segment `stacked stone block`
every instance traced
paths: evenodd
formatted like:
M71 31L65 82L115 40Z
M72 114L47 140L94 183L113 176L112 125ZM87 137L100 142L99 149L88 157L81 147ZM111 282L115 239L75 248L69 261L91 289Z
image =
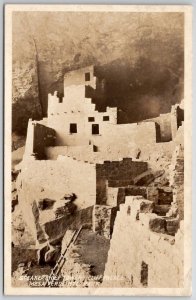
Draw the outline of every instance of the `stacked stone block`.
M174 288L182 287L183 281L183 222L174 237L161 230L166 227L161 225L162 218L153 213L153 203L140 196L131 196L126 198L125 204L120 204L120 210L117 214L107 262L104 275L103 286L125 287L129 287ZM160 227L158 231L151 225L152 220L158 220Z

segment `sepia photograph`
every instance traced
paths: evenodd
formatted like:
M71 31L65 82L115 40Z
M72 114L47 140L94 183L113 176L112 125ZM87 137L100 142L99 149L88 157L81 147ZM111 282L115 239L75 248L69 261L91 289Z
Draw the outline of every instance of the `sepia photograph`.
M191 295L191 289L191 6L73 5L6 5L5 12L5 213L5 292L9 295L157 295Z

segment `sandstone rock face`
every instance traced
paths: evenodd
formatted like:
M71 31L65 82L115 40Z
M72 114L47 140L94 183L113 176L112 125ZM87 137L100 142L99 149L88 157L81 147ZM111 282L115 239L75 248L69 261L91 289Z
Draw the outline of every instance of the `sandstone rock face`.
M150 108L151 117L160 114L161 106L165 112L169 110L171 103L165 100L172 97L173 101L182 97L183 90L182 86L183 76L183 15L163 13L158 16L154 14L132 14L127 13L121 14L115 13L111 14L105 13L82 13L20 12L14 12L13 17L13 131L19 134L25 134L27 121L30 117L38 119L45 115L47 110L47 94L57 89L59 95L63 95L63 76L68 71L92 64L107 64L99 71L106 82L107 91L103 98L97 101L101 109L107 105L117 105L121 110L120 117L122 122L130 121L134 122L141 111L141 118L148 118ZM136 114L129 114L134 109Z
M41 118L42 112L39 100L38 76L36 50L33 38L29 31L29 27L27 25L27 19L22 17L22 16L18 18L14 16L13 37L13 69L12 73L13 91L13 103L12 126L13 130L19 135L25 135L28 121L29 118ZM21 48L26 49L21 52Z
M19 246L23 248L35 247L36 241L35 236L34 238L29 228L27 222L26 222L22 211L22 207L18 200L18 198L17 179L19 172L14 170L12 170L12 175L11 173L12 179L12 202L11 206L12 210L12 218L11 222L12 226L12 238L13 246Z
M19 205L16 205L14 210L12 213L12 241L14 245L14 246L27 247L25 248L31 247L35 247L36 241L28 228L28 226L24 220L21 209Z

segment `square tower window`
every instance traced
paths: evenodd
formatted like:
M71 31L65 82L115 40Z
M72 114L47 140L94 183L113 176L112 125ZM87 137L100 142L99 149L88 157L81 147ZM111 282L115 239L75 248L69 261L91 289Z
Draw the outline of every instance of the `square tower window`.
M70 133L72 134L73 133L77 133L77 124L75 123L71 123L70 126Z
M95 120L95 118L93 117L88 117L88 122L94 122Z
M90 72L86 72L88 73L85 73L85 81L90 81Z
M92 124L92 134L94 135L99 134L99 125L97 124Z
M103 121L109 121L109 116L103 116Z

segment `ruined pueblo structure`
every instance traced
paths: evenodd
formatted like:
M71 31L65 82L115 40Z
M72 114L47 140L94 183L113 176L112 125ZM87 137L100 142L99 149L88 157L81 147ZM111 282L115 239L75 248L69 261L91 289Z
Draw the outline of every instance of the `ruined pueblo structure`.
M13 269L13 286L36 286L36 279L23 281L19 280L20 275L30 277L34 274L47 274L49 279L42 278L42 287L83 287L178 288L183 286L184 216L184 105L183 101L171 106L171 111L154 118L135 123L119 124L117 107L108 107L102 112L98 111L92 100L95 94L104 88L104 81L97 75L95 66L89 66L65 73L64 79L64 96L60 98L56 92L48 95L48 112L46 117L39 121L29 119L23 160L13 170L13 190L14 196L12 201L13 217L13 235L12 250L19 259ZM24 228L16 235L14 215L19 207L25 222ZM17 254L17 247L25 243L25 254ZM58 281L51 277L58 276Z

